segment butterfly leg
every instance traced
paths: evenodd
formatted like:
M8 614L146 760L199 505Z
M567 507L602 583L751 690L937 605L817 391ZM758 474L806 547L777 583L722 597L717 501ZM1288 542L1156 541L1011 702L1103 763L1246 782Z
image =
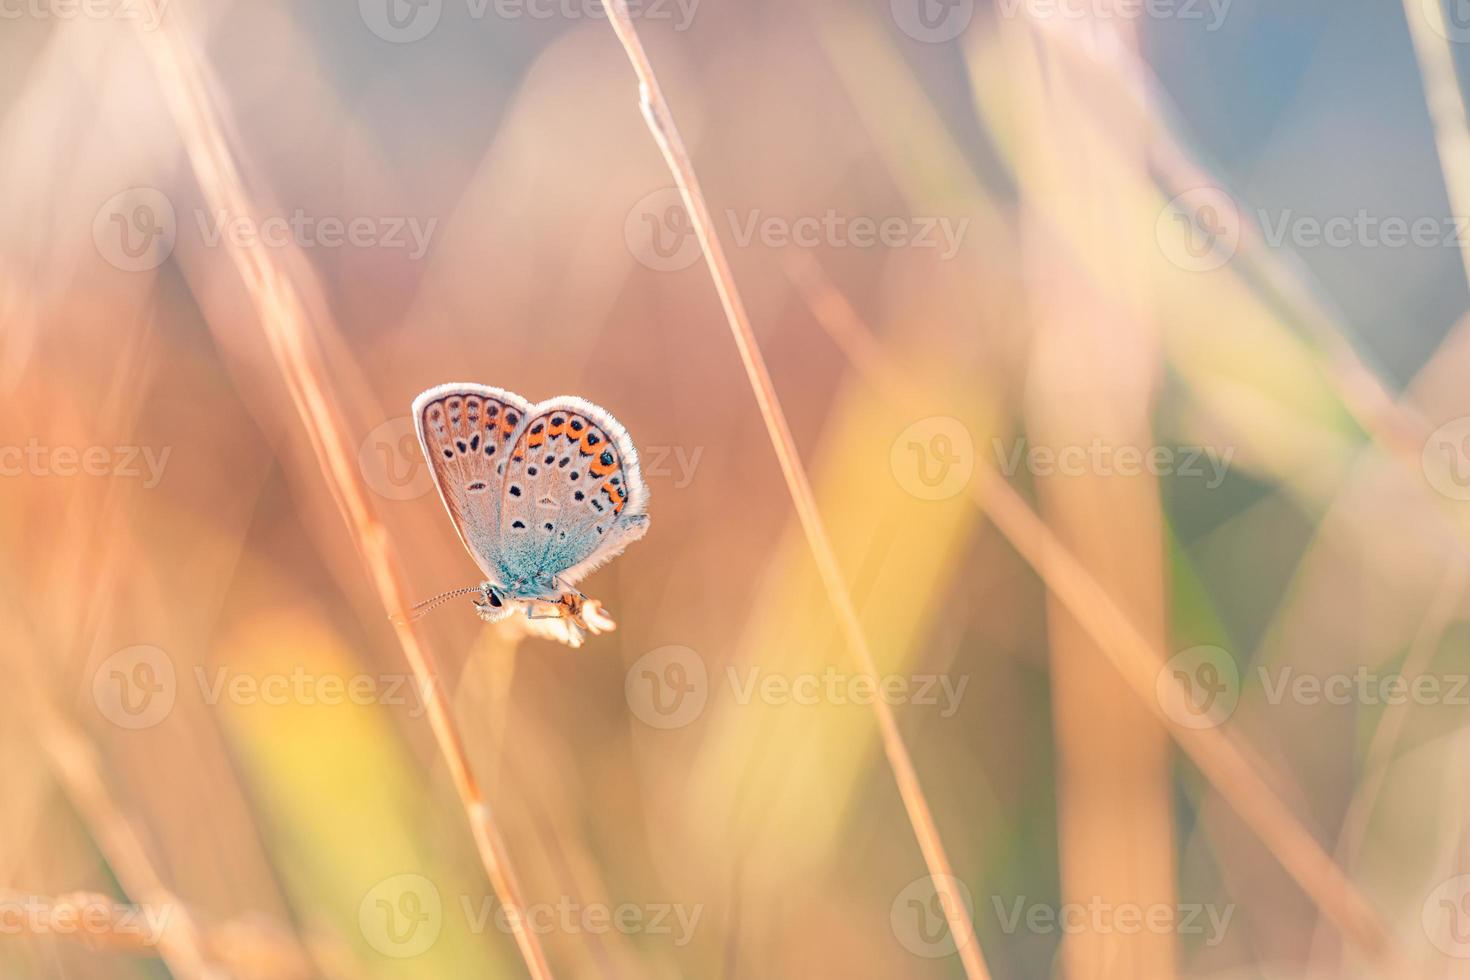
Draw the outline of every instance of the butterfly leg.
M531 601L527 608L527 619L570 619L575 621L580 618L581 610L586 597L575 590L563 591L557 597Z
M527 608L527 619L559 619L567 621L568 625L578 631L595 635L611 631L617 627L597 600L589 598L578 590L558 583L562 591L556 597L533 602Z
M574 588L566 587L558 602L564 616L569 619L579 628L593 635L609 632L616 629L616 624L603 608L598 600L592 599Z

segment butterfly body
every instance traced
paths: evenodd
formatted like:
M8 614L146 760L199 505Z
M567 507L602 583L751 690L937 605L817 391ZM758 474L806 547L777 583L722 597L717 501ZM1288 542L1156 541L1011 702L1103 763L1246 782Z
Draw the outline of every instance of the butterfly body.
M647 492L631 437L609 412L583 399L565 395L534 404L511 391L462 382L429 389L414 399L413 412L416 428L435 483L463 542L485 575L476 607L482 618L493 621L523 609L531 619L543 617L538 608L551 607L545 618L585 619L584 598L573 586L647 532Z

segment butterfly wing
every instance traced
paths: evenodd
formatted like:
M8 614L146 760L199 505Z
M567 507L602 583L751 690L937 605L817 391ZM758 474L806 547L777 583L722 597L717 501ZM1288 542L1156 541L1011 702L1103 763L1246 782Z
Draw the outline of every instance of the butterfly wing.
M510 445L516 431L522 427L532 407L527 400L509 391L476 384L460 383L430 388L415 399L412 410L418 435L436 486L461 539L487 577L499 580L499 510Z
M513 438L499 505L500 536L508 568L529 582L540 582L553 575L570 586L613 557L646 532L648 491L640 472L637 453L626 430L607 411L578 397L562 396L536 404Z

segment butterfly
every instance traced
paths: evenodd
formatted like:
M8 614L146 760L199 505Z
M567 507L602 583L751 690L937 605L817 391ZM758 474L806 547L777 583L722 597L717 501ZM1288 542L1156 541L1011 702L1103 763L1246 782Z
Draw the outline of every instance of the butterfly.
M522 610L533 631L579 647L586 634L615 628L598 603L574 588L579 581L647 533L649 494L630 435L608 411L579 397L561 396L534 404L507 389L457 382L425 390L413 401L413 419L432 477L461 540L487 578L476 587L448 593L415 607L416 612L453 596L476 593L475 610L486 622L499 622Z

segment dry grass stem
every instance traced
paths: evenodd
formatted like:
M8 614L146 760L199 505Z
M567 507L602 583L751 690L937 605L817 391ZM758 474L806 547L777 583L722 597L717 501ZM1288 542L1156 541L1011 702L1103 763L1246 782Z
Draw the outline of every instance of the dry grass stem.
M174 975L187 980L224 980L225 973L209 960L202 931L181 900L164 883L141 838L112 795L103 776L103 763L91 741L59 714L40 691L32 689L29 707L35 720L36 736L65 794L90 829L98 847L127 895L139 905L169 910L168 920L156 940L156 951Z
M679 189L721 301L723 309L816 565L858 669L876 683L877 669L784 414L688 153L624 0L608 0L609 21L622 44L639 81L641 110ZM969 915L917 774L890 707L880 698L873 705L886 755L969 980L990 977Z
M1445 17L1439 2L1427 3L1422 0L1404 0L1403 5L1407 25L1419 66L1451 211L1454 215L1470 215L1470 127L1465 100L1457 77L1450 31L1444 23L1432 26L1430 18L1434 16ZM1470 249L1457 248L1467 280L1470 285Z
M370 502L317 348L304 302L294 283L265 247L241 247L231 242L225 247L254 304L262 328L307 433L322 474L353 537L381 603L394 620L400 645L425 699L425 712L466 812L480 859L499 899L506 907L514 938L532 976L538 980L552 977L538 937L526 928L520 892L504 841L469 763L433 660L406 618L408 603L399 575L395 549ZM212 210L239 215L256 215L227 139L211 86L178 24L177 9L165 18L155 12L159 29L139 31L199 184Z
M1331 921L1348 939L1379 963L1396 966L1397 954L1377 913L1254 767L1233 737L1218 728L1188 729L1173 723L1159 707L1155 685L1166 659L1138 630L1092 575L1051 531L1024 499L978 453L971 497L1052 592L1092 636L1135 693L1168 728L1179 745ZM798 281L816 319L843 349L876 344L871 332L814 264L801 269ZM867 381L882 392L911 390L914 386L890 366ZM891 358L871 357L858 362L891 364Z
M1394 460L1418 470L1419 452L1430 428L1410 408L1399 403L1346 337L1339 317L1309 286L1310 271L1298 260L1269 253L1262 229L1250 220L1247 209L1237 206L1235 217L1240 237L1237 260L1258 279L1263 292L1281 302L1294 324L1302 329L1321 353L1323 370L1349 413ZM1175 113L1161 84L1138 55L1107 30L1087 35L1065 19L1044 19L1028 18L1039 41L1071 64L1098 75L1142 119L1155 121L1151 126L1150 162L1169 195L1178 195L1204 187L1222 186L1222 181L1199 163L1168 127L1157 122Z

